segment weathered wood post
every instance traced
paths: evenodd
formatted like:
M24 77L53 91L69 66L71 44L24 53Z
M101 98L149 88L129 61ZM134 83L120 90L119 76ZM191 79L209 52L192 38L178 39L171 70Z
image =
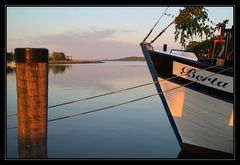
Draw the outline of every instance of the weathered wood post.
M167 51L167 44L164 44L163 47L163 51Z
M17 94L17 109L18 131L18 150L19 158L47 158L47 119L48 97L48 49L40 48L15 48L16 68Z

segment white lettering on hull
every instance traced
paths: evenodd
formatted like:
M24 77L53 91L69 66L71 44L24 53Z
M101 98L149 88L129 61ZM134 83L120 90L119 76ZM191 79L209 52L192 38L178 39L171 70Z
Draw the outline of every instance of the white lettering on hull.
M183 74L182 78L184 78L192 81L196 81L201 84L217 89L228 92L233 93L233 77L228 76L219 74L216 74L213 72L208 71L199 69L200 68L193 67L189 65L184 64L174 61L173 62L173 70L172 74L176 75Z

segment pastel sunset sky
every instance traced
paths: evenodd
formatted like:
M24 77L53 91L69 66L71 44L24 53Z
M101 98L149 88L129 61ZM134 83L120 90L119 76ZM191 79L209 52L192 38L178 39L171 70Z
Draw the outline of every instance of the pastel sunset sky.
M75 59L111 59L130 56L143 56L139 44L144 38L162 14L166 10L167 6L151 7L66 7L34 7L12 6L7 6L7 34L6 39L8 52L14 52L15 48L27 47L40 48L45 48L49 49L50 53L54 51L61 51ZM207 6L209 18L216 23L222 22L223 20L228 19L229 21L227 28L231 28L234 22L234 6L219 7ZM173 24L154 44L155 49L162 49L162 44L168 44L168 49L176 48L180 49L182 48L179 43L174 41L174 32L175 28ZM174 19L170 16L164 15L147 41L150 41ZM165 13L177 16L182 6L170 6Z

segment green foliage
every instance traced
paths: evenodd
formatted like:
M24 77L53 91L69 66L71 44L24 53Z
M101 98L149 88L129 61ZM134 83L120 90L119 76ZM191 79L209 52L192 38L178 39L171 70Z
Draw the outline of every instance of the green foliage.
M204 54L208 54L208 47L210 51L210 53L213 47L213 42L214 38L212 38L201 42L192 41L190 42L189 43L186 47L187 52L188 51L191 51L195 53L198 57L198 58L202 58L203 53Z
M174 31L175 37L175 41L179 39L180 36L180 44L185 47L188 40L193 40L193 36L198 36L202 38L204 34L205 35L207 40L214 37L214 33L215 31L220 29L220 26L223 26L225 29L227 22L228 24L228 20L224 20L222 23L218 23L215 27L212 27L206 24L208 21L213 22L209 20L207 11L208 10L203 7L183 7L185 8L180 10L180 14L175 18L175 33Z
M180 14L176 17L175 22L175 39L176 41L179 37L180 34L180 42L184 47L186 44L186 39L192 39L195 34L195 36L197 35L201 37L203 36L203 32L207 35L205 36L210 36L210 33L209 26L205 24L205 21L209 20L207 10L203 7L184 7L184 9L180 10Z
M61 52L53 52L51 55L50 59L54 61L65 61L66 59L65 53Z
M225 20L222 22L218 22L220 23L216 24L215 30L220 30L220 27L223 27L225 29L227 23L228 25L229 20Z
M6 61L9 62L14 61L14 53L12 52L7 52L6 57Z

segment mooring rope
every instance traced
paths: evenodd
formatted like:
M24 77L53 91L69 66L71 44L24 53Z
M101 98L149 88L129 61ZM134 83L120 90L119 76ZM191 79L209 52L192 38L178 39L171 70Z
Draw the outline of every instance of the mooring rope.
M71 101L58 104L50 106L47 108L52 108L65 105L74 103L83 101L92 99L100 97L109 95L122 92L125 91L126 91L138 88L149 85L159 82L157 81L153 82L152 82L139 85L127 88L120 89L115 91L110 92L97 95L93 96L80 99ZM164 81L173 79L179 77L180 77L184 74L180 74L175 76L162 80L159 81ZM17 115L16 112L15 114L10 114L6 116L8 117L12 117Z
M138 101L151 97L162 94L166 93L173 90L177 89L181 87L185 87L191 84L198 82L200 80L195 80L197 81L194 81L187 83L183 85L180 85L176 87L163 91L159 93L155 93L147 96L142 97L132 100L124 102L110 106L97 109L76 114L63 117L61 117L53 119L48 120L48 122L64 119L72 117L79 116L81 115L95 112L100 111L111 108L127 104ZM218 72L212 74L206 77L207 78L208 78L215 75L223 72L227 70L232 69L232 66L231 68L227 68Z
M187 83L183 85L179 85L179 86L166 90L159 93L155 93L147 96L142 97L132 100L128 101L113 105L101 108L100 108L93 110L88 111L66 116L52 119L48 120L48 122L50 122L64 119L73 117L80 116L82 115L91 113L104 110L119 106L127 104L138 101L148 98L158 95L166 93L170 91L175 90L179 88L188 86L189 85L197 82L201 80L197 80L195 81L194 81ZM212 74L206 77L207 78L208 78L215 75L223 72L227 70L233 69L233 67L229 67L231 68L227 68L218 72ZM16 126L7 128L8 130L13 129L18 127Z
M178 75L168 78L160 80L161 81L156 81L152 82L139 85L131 87L125 88L110 92L98 95L93 96L80 99L66 102L50 106L47 108L52 108L65 105L74 103L83 101L92 99L100 97L109 95L122 92L125 91L126 91L142 87L153 84L158 83L156 82L168 81L182 76L186 74L178 74ZM218 66L219 65L215 65L202 69L200 69L195 72L198 72L203 70L207 70ZM10 114L6 116L8 117L12 117L17 115L16 112L15 114Z

